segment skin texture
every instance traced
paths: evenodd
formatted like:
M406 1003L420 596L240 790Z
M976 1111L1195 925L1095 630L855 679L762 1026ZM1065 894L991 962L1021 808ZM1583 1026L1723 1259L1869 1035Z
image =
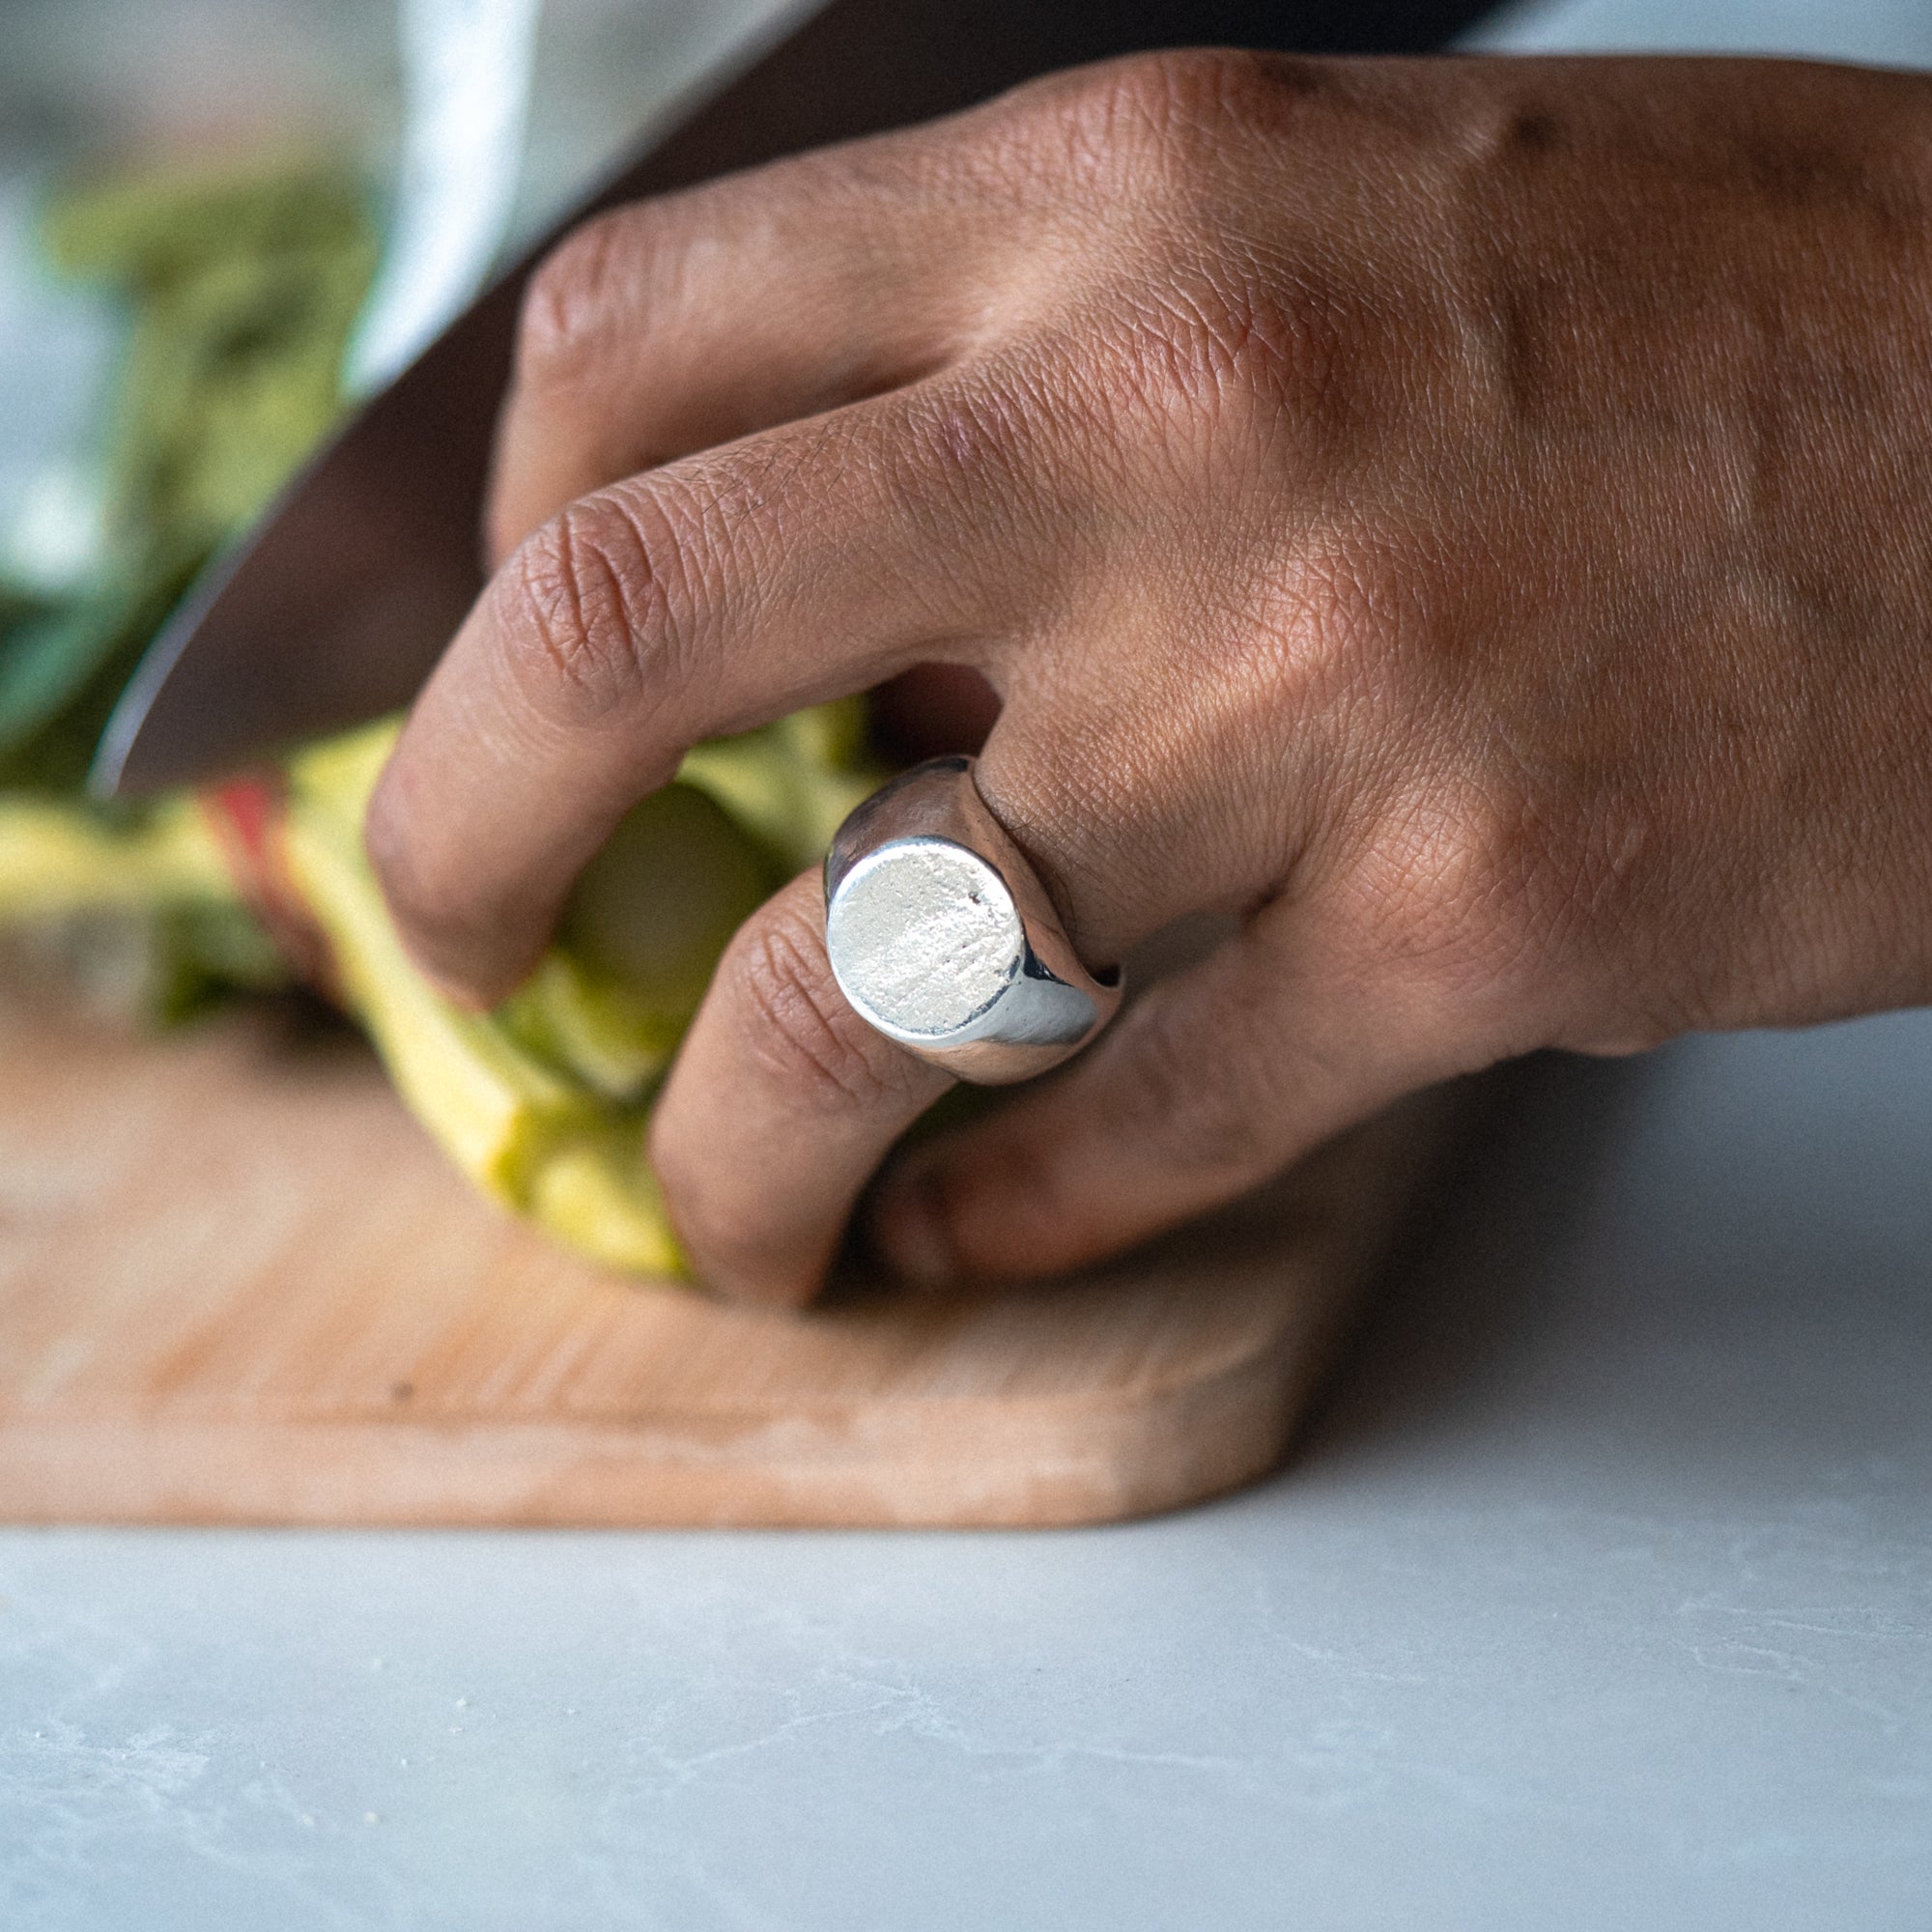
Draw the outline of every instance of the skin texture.
M527 969L578 867L693 740L935 664L963 733L980 675L999 697L980 781L1096 966L1188 913L1234 915L1234 936L999 1115L903 1156L868 1200L872 1236L905 1273L930 1283L1075 1265L1234 1195L1406 1090L1543 1045L1626 1053L1687 1030L1799 1023L1932 998L1932 107L1919 77L1747 61L1327 62L1185 52L1061 74L952 121L775 166L599 220L566 243L533 286L501 439L490 534L502 566L422 696L375 803L369 845L411 947L452 990L489 1002ZM696 1265L723 1293L795 1301L812 1293L869 1176L947 1082L859 1024L830 982L814 877L790 885L737 935L666 1091L652 1154Z

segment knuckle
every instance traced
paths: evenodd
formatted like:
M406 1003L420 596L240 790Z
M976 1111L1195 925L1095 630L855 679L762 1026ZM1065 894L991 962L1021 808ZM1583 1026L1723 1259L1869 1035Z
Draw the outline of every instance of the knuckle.
M1598 1051L1637 1052L1683 1030L1694 1017L1659 998L1648 922L1630 918L1634 891L1655 857L1641 811L1630 817L1608 808L1586 828L1572 823L1561 803L1533 783L1493 770L1405 798L1383 820L1369 859L1350 883L1351 969L1379 986L1412 1026L1456 1053L1467 1068L1555 1043Z
M1106 277L1103 293L1109 341L1125 341L1110 371L1131 408L1178 404L1190 421L1204 409L1293 433L1297 461L1310 460L1309 430L1349 428L1351 397L1373 372L1371 352L1384 331L1373 298L1340 253L1284 244L1297 230L1258 200L1258 183L1282 178L1314 100L1335 85L1325 64L1235 51L1189 49L1135 57L1095 70L1065 104L1073 159L1089 173L1105 172L1110 205L1119 209L1127 272Z
M1467 781L1418 790L1405 797L1382 818L1368 864L1357 871L1351 889L1361 942L1378 970L1412 989L1427 988L1448 1009L1471 1019L1492 1012L1526 1020L1548 941L1533 909L1532 883L1545 867L1548 835L1531 797L1515 786Z
M562 386L597 368L608 344L613 310L625 306L626 267L633 254L652 252L639 247L639 228L648 218L641 210L630 209L592 218L577 228L547 255L532 274L521 307L517 343L517 366L520 383L547 387Z
M708 571L709 537L703 517L663 486L646 493L599 493L571 504L521 544L493 585L499 636L514 678L539 715L567 727L593 724L674 687L688 658Z
M827 1112L864 1112L910 1092L916 1063L866 1025L840 995L810 917L786 909L776 917L753 922L732 944L720 970L728 994L749 1018L747 1039L765 1069L788 1093L804 1095Z
M1264 443L1291 434L1299 464L1319 460L1325 430L1347 415L1348 377L1361 354L1360 336L1338 294L1299 265L1256 263L1236 249L1179 272L1148 280L1122 303L1132 331L1123 364L1130 406L1183 410L1187 419L1234 429Z
M1132 55L1104 64L1087 75L1070 101L1077 127L1097 149L1116 152L1123 141L1148 140L1164 145L1210 131L1232 105L1255 88L1266 65L1259 56L1233 49L1178 48Z
M1332 87L1327 64L1292 56L1224 48L1177 48L1127 56L1080 71L1055 90L1058 115L1049 119L1060 129L1056 159L1076 176L1113 185L1126 199L1123 205L1140 208L1227 183L1231 156L1248 135L1278 142L1305 113L1307 103Z

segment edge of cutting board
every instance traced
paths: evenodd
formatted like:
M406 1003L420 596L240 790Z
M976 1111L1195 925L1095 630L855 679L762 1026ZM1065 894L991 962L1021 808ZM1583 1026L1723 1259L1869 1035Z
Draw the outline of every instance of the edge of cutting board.
M1237 1487L1276 1466L1457 1107L1429 1095L1327 1148L1268 1193L1107 1268L1065 1283L938 1301L858 1292L803 1316L727 1309L684 1293L620 1283L571 1261L476 1202L422 1138L359 1048L293 1049L261 1015L239 1014L159 1042L136 1042L14 1011L0 1030L0 1518L17 1521L409 1525L1069 1525L1166 1511Z

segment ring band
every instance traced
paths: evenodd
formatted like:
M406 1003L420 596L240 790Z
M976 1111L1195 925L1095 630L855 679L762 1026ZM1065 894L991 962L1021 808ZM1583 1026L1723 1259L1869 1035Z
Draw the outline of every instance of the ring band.
M976 1084L1006 1084L1035 1077L1078 1052L1112 1017L1122 999L1121 973L1092 974L1079 961L1038 874L985 804L975 781L976 759L957 756L930 760L895 779L851 812L835 837L825 864L826 943L833 972L843 997L868 1025L922 1058Z

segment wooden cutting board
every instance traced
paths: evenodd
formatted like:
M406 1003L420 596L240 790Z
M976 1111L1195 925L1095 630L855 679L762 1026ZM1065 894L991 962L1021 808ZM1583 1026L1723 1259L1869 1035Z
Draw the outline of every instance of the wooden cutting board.
M1273 1193L1113 1267L1049 1287L932 1301L849 1288L827 1309L799 1316L728 1310L678 1289L628 1284L572 1261L476 1200L405 1115L360 1044L263 1012L236 1013L160 1040L133 1040L15 1003L0 1007L0 1517L8 1520L353 1524L1067 1524L1155 1512L1230 1489L1276 1464L1439 1133L1438 1108L1385 1119L1327 1151Z

